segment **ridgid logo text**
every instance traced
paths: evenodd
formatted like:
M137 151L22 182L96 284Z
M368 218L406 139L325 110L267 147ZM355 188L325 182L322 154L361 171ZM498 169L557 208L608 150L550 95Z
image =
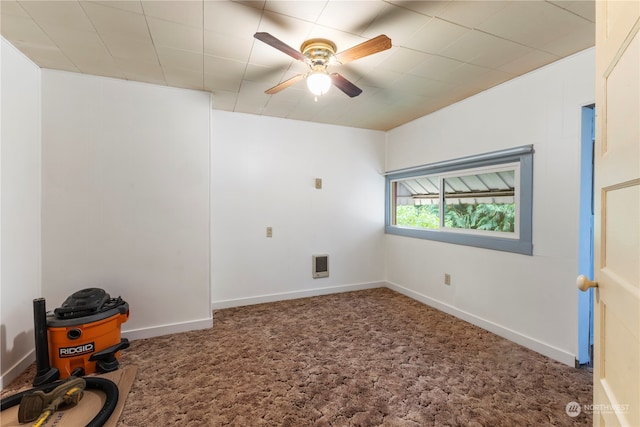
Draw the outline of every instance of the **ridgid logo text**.
M68 347L63 347L59 348L59 357L64 358L72 357L92 353L95 347L94 341L90 343L84 344L76 346Z

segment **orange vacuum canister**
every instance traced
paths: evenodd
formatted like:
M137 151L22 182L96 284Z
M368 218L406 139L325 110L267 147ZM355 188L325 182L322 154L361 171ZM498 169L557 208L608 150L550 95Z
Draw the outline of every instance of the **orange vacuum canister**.
M66 299L61 307L55 309L53 313L47 314L48 345L51 365L59 370L61 380L71 375L85 375L97 372L102 373L118 370L120 350L130 347L127 338L121 339L121 324L127 321L129 316L129 305L120 298L112 298L104 290L97 288L88 288L76 292Z

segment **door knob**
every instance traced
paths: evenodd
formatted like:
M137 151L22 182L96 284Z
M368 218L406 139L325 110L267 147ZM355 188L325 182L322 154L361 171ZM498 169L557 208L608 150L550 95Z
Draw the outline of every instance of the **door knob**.
M576 282L578 287L581 291L586 291L590 288L593 288L598 287L598 283L594 281L589 280L586 276L582 275L578 276L578 277Z

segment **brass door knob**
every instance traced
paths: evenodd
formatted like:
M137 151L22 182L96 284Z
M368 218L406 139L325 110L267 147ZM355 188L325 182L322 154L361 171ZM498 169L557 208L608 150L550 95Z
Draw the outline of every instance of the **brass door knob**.
M578 287L581 291L586 291L590 288L593 288L598 287L598 283L594 281L589 280L585 275L579 275L576 282Z

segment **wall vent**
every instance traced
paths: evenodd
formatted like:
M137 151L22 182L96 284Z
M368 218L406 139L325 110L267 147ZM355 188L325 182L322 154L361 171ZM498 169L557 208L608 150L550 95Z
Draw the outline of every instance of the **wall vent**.
M325 254L319 255L312 255L312 274L314 279L316 278L329 277L329 256Z

